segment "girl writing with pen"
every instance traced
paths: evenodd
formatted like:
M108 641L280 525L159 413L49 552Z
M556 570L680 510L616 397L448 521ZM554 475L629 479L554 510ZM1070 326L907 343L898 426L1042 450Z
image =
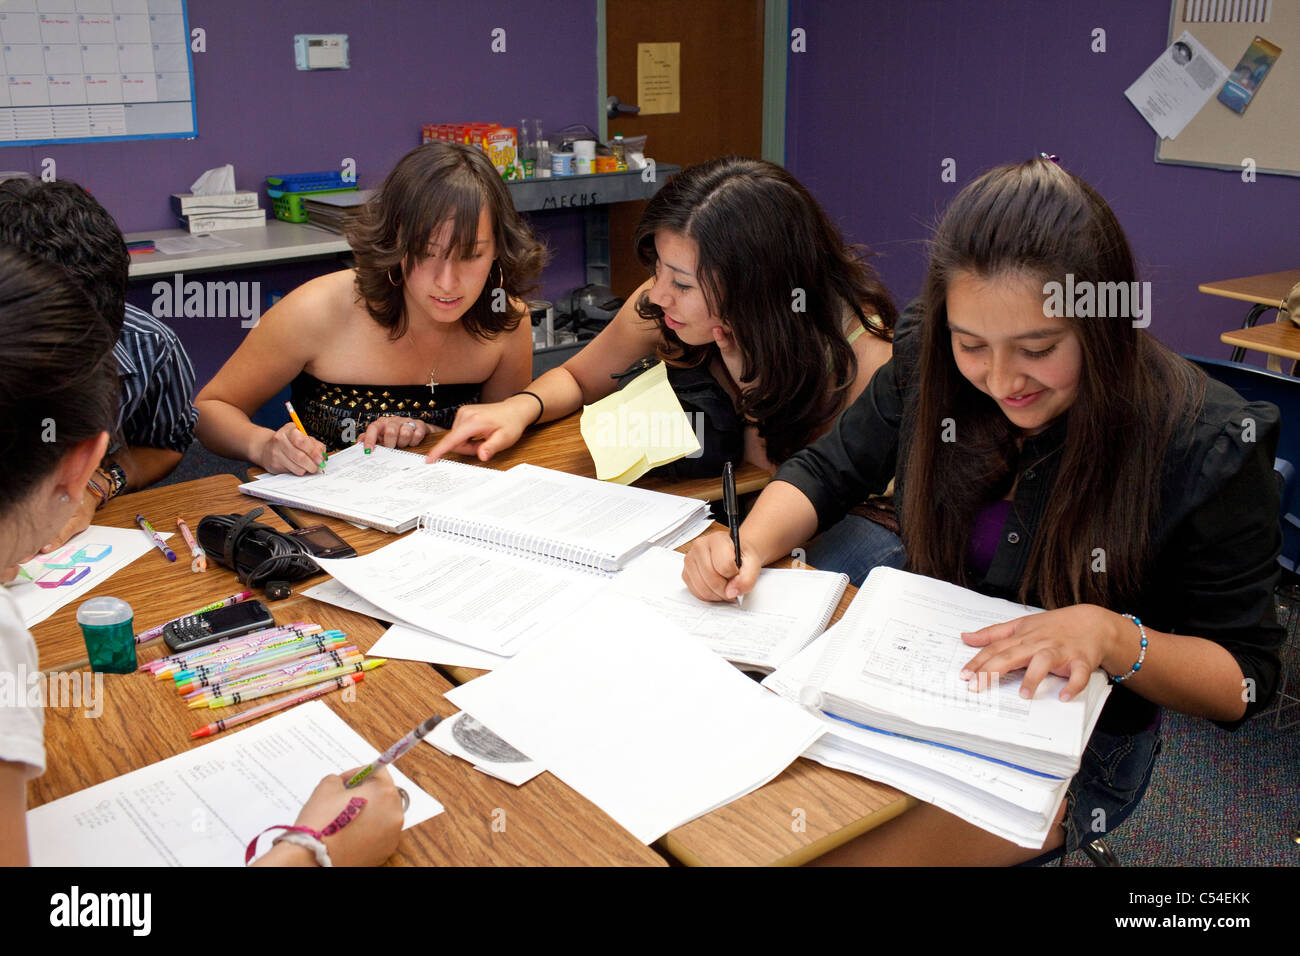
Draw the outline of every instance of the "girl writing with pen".
M1142 799L1160 746L1159 711L1165 706L1233 729L1266 706L1278 683L1280 631L1273 604L1280 541L1278 488L1272 466L1279 412L1266 403L1247 403L1135 326L1132 315L1081 318L1052 299L1053 289L1137 283L1133 255L1113 211L1091 187L1046 158L991 170L957 195L936 229L918 321L900 325L893 358L826 436L790 459L762 493L740 530L741 563L725 534L697 539L684 565L690 591L707 600L727 600L752 589L760 568L840 521L847 509L895 476L905 569L1048 610L964 635L970 654L961 674L977 693L993 675L1025 669L1020 693L1031 698L1049 673L1065 678L1062 700L1076 694L1099 666L1115 683L1045 845L1028 851L925 803L824 858L827 863L1016 863L1062 846L1066 851L1122 821ZM859 584L869 568L852 538L885 533L852 517L841 549L824 552L817 566L847 573Z

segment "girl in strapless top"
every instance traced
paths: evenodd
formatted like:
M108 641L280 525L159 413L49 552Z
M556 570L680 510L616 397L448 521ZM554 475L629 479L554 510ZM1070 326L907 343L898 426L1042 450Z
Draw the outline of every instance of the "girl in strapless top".
M403 157L346 233L358 265L308 281L270 309L197 398L199 439L212 450L227 457L247 459L271 472L314 473L323 463L326 452L358 442L408 448L423 441L434 427L449 427L461 405L504 400L524 387L531 378L532 343L524 296L535 286L546 252L516 211L498 173L481 150L460 144L428 143ZM252 414L287 385L307 435L290 422L276 431L252 423Z

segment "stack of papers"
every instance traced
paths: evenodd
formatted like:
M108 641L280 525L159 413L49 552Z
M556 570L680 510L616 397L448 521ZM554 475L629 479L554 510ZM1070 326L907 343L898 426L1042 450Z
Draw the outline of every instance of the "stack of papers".
M805 755L825 764L886 782L1025 847L1041 846L1110 690L1102 672L1093 673L1084 692L1066 704L1057 699L1065 681L1052 675L1042 681L1032 701L1018 696L1022 671L1002 676L996 684L976 693L957 674L978 650L961 642L960 633L1034 613L1036 609L989 598L947 583L880 567L871 573L842 621L764 681L765 687L817 709L829 733Z
M524 649L495 672L453 689L446 697L584 796L644 843L650 843L668 831L756 789L780 773L825 730L819 720L793 704L767 692L687 634L652 613L630 614L618 599L607 594L569 622Z

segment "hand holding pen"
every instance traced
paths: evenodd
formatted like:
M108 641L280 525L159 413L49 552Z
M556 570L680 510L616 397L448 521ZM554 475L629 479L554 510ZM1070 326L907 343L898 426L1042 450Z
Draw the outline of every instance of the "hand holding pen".
M730 536L734 551L735 564L738 572L742 564L742 556L739 535L740 518L734 474L734 467L732 461L727 461L724 466L723 477L724 508L727 518ZM738 593L735 598L738 607L743 605L743 594Z
M408 751L442 721L442 716L434 715L427 719L391 747L370 764L360 769L345 782L345 787L350 789L359 785L376 770L393 762Z

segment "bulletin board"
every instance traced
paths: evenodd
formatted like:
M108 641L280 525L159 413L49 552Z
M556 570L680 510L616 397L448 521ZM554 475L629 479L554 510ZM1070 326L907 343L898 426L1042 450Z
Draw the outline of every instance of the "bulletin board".
M0 5L0 146L196 137L197 129L189 27L185 0L4 0Z
M1282 52L1244 113L1238 114L1212 97L1175 139L1157 139L1156 162L1242 170L1243 158L1254 158L1257 172L1300 176L1300 4L1292 0L1172 0L1168 44L1187 29L1231 71L1257 34L1281 47Z

